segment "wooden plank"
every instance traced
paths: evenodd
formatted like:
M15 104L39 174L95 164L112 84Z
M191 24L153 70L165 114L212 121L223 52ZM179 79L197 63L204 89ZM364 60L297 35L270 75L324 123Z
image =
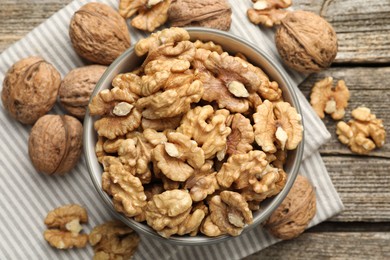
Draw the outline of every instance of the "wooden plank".
M390 26L389 20L390 14L390 1L374 0L368 2L365 0L323 0L319 1L307 0L293 0L294 8L306 10L314 12L322 16L333 25L337 33L339 45L339 51L335 63L390 63L390 36L389 32Z
M389 32L390 26L388 19L390 15L390 1L376 0L372 0L368 5L366 0L322 0L318 1L308 0L294 0L294 8L312 11L322 15L333 25L338 35L339 43L339 52L336 59L336 63L390 63L390 36ZM72 0L39 0L34 2L27 0L2 0L0 12L0 51L4 50L8 46L12 43L21 38L48 17L71 1Z
M373 222L390 222L390 160L383 158L355 156L322 156L327 169L338 193L345 206L345 210L337 216L332 218L331 221L348 222L354 221Z
M266 259L282 260L289 259L375 259L389 259L390 255L390 232L339 232L335 233L331 232L317 233L306 233L293 240L280 242L245 259L245 260Z
M25 36L29 32L47 19L53 14L72 1L70 0L40 0L36 1L20 0L1 0L0 15L0 52L6 49L11 44Z
M389 79L390 71L390 67L372 68L352 67L354 68L341 68L335 67L309 77L299 86L303 93L309 99L311 89L315 82L327 76L332 76L335 81L343 79L350 90L351 96L344 121L348 121L352 110L357 107L363 105L367 106L379 118L383 120L387 135L385 144L382 148L374 150L370 155L379 157L390 158L390 107L389 103L390 99L390 83ZM349 149L338 141L336 133L336 126L337 122L327 115L324 121L332 136L329 142L322 146L321 151L322 154L353 154Z

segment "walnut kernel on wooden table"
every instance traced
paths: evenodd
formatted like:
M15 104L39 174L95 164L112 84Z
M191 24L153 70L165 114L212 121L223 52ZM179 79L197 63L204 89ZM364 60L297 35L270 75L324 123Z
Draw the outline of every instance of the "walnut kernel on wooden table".
M294 11L287 14L287 16L281 21L281 25L276 30L275 38L276 46L281 57L286 64L291 68L304 73L309 73L316 72L328 68L336 57L338 47L336 34L332 26L323 18L313 13L305 11Z
M227 0L173 0L169 8L168 12L170 25L174 27L197 26L218 29L227 31L230 28L232 11L230 5Z
M30 134L28 145L29 156L34 166L37 171L49 175L57 174L58 175L62 175L68 172L75 166L79 159L82 151L82 138L83 126L76 118L65 115L45 115L38 120L32 128Z
M274 236L284 240L292 239L302 234L311 220L312 220L316 213L316 196L314 188L306 177L298 175L290 191L279 207L274 211L266 222L264 227Z
M73 47L77 54L91 62L98 64L107 65L111 64L117 57L130 47L130 37L125 20L112 8L105 4L92 2L81 7L72 17L69 28L69 34Z
M117 220L113 221L110 221L100 225L94 227L94 228L89 235L89 242L92 246L95 254L93 259L97 260L118 259L130 259L135 252L138 246L140 239L137 233L132 230L132 229L121 222Z
M336 132L341 143L347 145L354 152L360 154L367 154L376 148L380 148L384 145L386 138L386 132L383 123L382 119L377 119L375 115L371 113L370 109L363 107L358 107L352 111L352 117L355 118L346 123L341 121L337 124L337 128Z
M3 83L3 87L1 95L2 102L4 107L12 117L24 124L33 124L42 116L51 110L55 103L61 80L59 72L50 64L40 57L32 56L20 60L13 65L6 73Z
M88 66L80 67L72 70L64 77L61 83L58 94L61 105L72 115L80 119L83 119L89 102L90 96L96 85L98 81L107 68L106 66L96 65L90 65Z
M322 80L316 82L312 89L310 97L310 102L315 111L320 118L324 118L325 114L324 113L330 114L333 119L338 120L342 119L345 114L345 108L347 107L350 96L348 88L343 80L338 80L336 87L333 88L333 77L327 77Z
M88 241L88 234L80 234L82 227L80 223L88 223L88 215L86 210L82 207L76 204L69 204L57 208L49 212L44 221L44 222L49 229L44 232L44 237L47 242L52 246L58 249L67 249L75 247L80 248L85 247Z

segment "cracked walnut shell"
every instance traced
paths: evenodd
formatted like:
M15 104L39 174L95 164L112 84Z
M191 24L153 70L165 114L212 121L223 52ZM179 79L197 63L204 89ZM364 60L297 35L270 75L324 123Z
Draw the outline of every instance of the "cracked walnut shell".
M83 119L89 102L90 97L97 83L105 71L107 67L98 65L90 65L71 70L63 79L60 86L58 94L61 105L72 115L78 118Z
M89 236L89 242L92 246L95 254L93 259L130 259L135 252L138 247L140 240L139 235L129 227L118 220L110 221L100 225L94 227Z
M42 116L51 110L55 103L61 79L59 72L50 64L40 57L34 56L22 59L15 63L6 73L3 83L3 87L1 95L2 103L4 107L12 117L24 124L33 124Z
M91 62L98 64L107 65L111 64L117 57L130 47L130 37L125 20L112 8L106 4L93 2L86 4L74 13L70 22L69 30L69 34L73 47L77 54Z
M314 188L306 178L300 175L298 175L290 191L279 207L273 212L265 224L265 228L273 235L284 240L293 239L303 233L305 229L316 213L316 196Z
M348 124L342 121L337 124L337 128L336 132L341 143L348 145L351 150L356 153L361 154L367 154L373 150L373 149L382 147L384 145L386 138L386 132L383 123L382 119L377 119L375 115L371 113L370 109L363 107L358 107L352 111L352 117L355 119L349 121Z
M228 31L230 27L231 23L231 19L232 11L230 6L227 0L200 0L196 1L188 0L174 0L170 6L168 11L169 19L171 26L179 27L190 26L197 26L211 28Z
M83 128L81 123L76 118L65 115L45 115L38 120L31 129L28 145L28 152L32 163L37 171L49 175L57 174L62 175L71 170L76 164L81 156L82 148L82 138Z
M324 118L324 112L331 115L332 119L339 120L343 118L345 114L345 108L347 107L350 94L348 89L343 80L339 80L335 88L332 87L333 83L333 77L327 77L320 81L316 82L312 89L310 97L310 102L315 111L320 118Z
M311 12L303 11L297 11L291 12L281 21L281 25L277 30L275 34L275 40L278 51L283 61L290 67L300 72L310 73L319 71L329 67L336 56L338 47L337 42L337 37L335 32L331 25L323 18Z

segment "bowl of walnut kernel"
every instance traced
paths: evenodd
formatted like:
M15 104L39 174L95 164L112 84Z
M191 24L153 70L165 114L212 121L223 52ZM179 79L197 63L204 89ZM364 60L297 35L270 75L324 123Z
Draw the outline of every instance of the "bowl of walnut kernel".
M283 70L266 54L253 45L237 37L221 31L196 27L187 29L174 28L165 29L141 40L123 54L108 68L94 90L84 122L84 146L87 163L92 181L103 201L119 219L141 234L174 244L187 245L201 245L219 242L232 238L250 230L265 221L287 195L297 175L303 152L303 128L298 100Z

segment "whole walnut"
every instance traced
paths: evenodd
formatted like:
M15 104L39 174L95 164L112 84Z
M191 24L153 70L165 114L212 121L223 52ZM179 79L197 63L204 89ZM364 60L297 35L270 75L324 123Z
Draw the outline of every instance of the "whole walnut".
M336 33L330 24L323 18L313 13L305 11L295 11L290 13L281 21L281 25L277 30L275 36L276 45L279 53L285 63L290 67L300 72L308 73L317 72L330 66L336 56L338 47Z
M64 78L61 83L59 90L59 97L61 105L72 115L83 120L90 97L97 83L107 68L106 66L96 65L88 66L77 68L70 71Z
M196 26L212 28L228 31L230 27L232 11L230 6L227 0L199 0L195 1L191 0L176 0L171 3L168 12L168 19L172 27Z
M39 118L47 113L52 108L55 103L61 80L61 77L58 71L41 57L31 56L32 57L25 58L15 63L8 71L5 76L3 83L2 95L1 95L3 106L10 114L13 117L24 124L34 124Z
M77 54L90 61L98 64L109 65L121 54L130 47L130 37L125 20L119 14L119 13L109 6L105 4L92 2L81 7L73 16L70 22L69 33L73 47Z
M308 179L303 176L298 175L290 191L279 207L273 212L265 224L265 228L274 236L284 240L292 239L302 234L310 221L316 215L316 198L315 191Z
M62 175L71 170L78 161L82 151L82 136L83 128L81 123L75 117L64 115L45 115L39 119L31 129L28 146L28 150L30 158L36 170L39 172L51 175L55 174Z

